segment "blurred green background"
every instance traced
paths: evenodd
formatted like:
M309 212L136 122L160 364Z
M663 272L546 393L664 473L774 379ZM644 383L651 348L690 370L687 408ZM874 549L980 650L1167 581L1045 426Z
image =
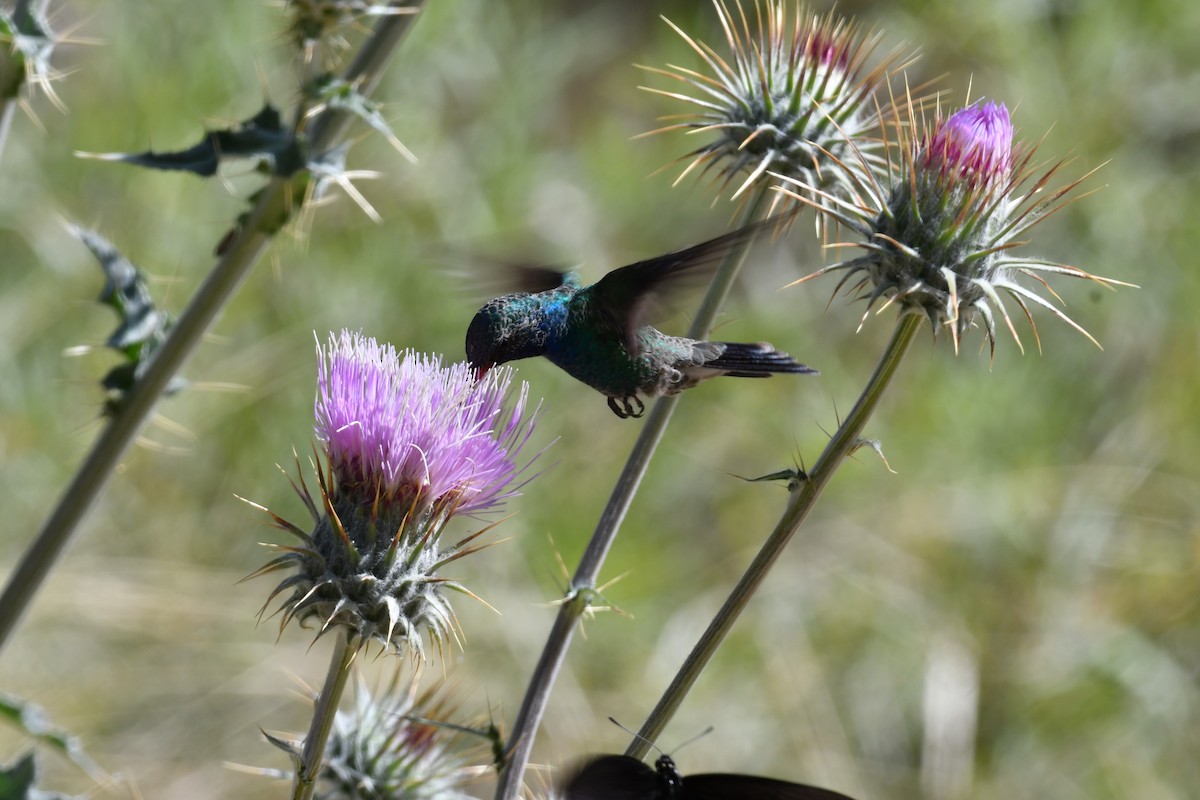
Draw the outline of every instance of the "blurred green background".
M867 432L881 441L895 475L870 453L847 463L661 741L668 750L712 724L715 732L674 753L683 771L749 771L821 784L867 798L1188 798L1200 791L1200 529L1196 224L1200 211L1200 5L1189 0L992 2L840 2L838 10L882 31L881 51L905 43L921 52L911 84L939 77L953 106L981 95L1008 102L1020 133L1049 161L1068 155L1065 180L1107 163L1083 188L1096 190L1042 225L1028 251L1142 286L1113 293L1079 282L1055 282L1072 316L1103 342L1103 352L1045 314L1038 317L1044 354L1001 340L993 364L971 338L960 355L923 333ZM321 682L327 645L254 618L271 582L235 583L268 557L256 542L282 540L236 493L298 520L304 511L276 466L310 450L315 334L346 328L456 359L480 294L451 273L457 252L505 253L582 266L585 276L704 239L729 225L734 206L694 180L670 187L679 167L653 174L694 145L675 135L630 140L681 106L635 88L665 83L631 65L699 64L658 14L722 49L715 11L705 2L453 0L430 4L377 93L397 134L421 159L414 167L372 136L352 150L351 166L383 173L360 188L386 221L376 226L343 196L273 246L185 371L195 388L162 404L0 660L0 689L35 701L146 797L281 797L282 785L225 768L222 762L287 768L258 730L301 730L306 719L300 684ZM97 433L112 312L92 302L103 281L89 254L64 230L63 219L94 227L151 275L156 298L177 313L204 275L253 178L234 166L227 184L73 158L72 153L177 148L196 142L201 129L251 116L265 97L290 106L295 86L279 9L263 1L123 3L65 0L52 4L55 26L98 42L58 51L64 115L39 96L31 102L42 127L21 115L0 161L0 507L0 564L14 565ZM802 223L783 247L759 245L720 322L722 338L770 341L822 370L819 379L712 382L686 395L609 559L607 598L633 617L604 614L586 624L555 693L534 760L553 765L587 752L623 749L627 737L606 716L637 726L784 507L782 488L738 480L813 459L862 386L891 328L887 314L856 333L860 309L829 298L832 280L776 291L827 260ZM449 677L463 717L512 719L565 582L555 554L575 564L641 423L616 419L598 395L539 359L518 369L546 402L534 446L556 438L544 472L511 507L497 546L449 571L503 613L460 601L465 648L426 668L426 678ZM48 786L84 792L88 780L51 757ZM21 741L2 730L0 756L10 761Z

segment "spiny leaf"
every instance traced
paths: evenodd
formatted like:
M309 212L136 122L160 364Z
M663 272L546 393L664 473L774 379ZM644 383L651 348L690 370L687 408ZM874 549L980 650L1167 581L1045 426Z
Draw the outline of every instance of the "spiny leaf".
M122 255L109 241L95 233L70 224L69 229L96 257L105 275L105 284L98 301L115 309L120 319L117 328L106 341L107 346L122 354L126 360L112 368L101 381L106 394L105 414L111 416L119 411L126 397L144 373L154 352L166 338L172 322L170 315L155 308L142 272ZM175 376L168 385L164 395L169 396L187 387L187 380Z
M309 89L309 94L318 104L318 108L327 107L358 117L380 134L399 152L412 163L416 163L416 157L397 138L380 111L380 104L370 100L359 92L357 83L346 81L327 73L314 80Z
M0 716L6 719L25 733L39 742L56 750L67 757L86 772L92 775L102 774L102 770L86 755L79 740L54 726L42 708L14 696L0 695ZM32 753L20 763L6 771L5 775L12 775L15 770L23 768L24 761L28 760L32 769ZM0 789L0 799L11 796ZM5 779L0 778L0 784Z
M403 716L405 720L416 724L447 729L484 738L490 743L493 759L492 765L498 772L503 770L507 764L508 758L508 752L503 732L496 724L494 720L489 720L487 727L479 728L446 721L430 719L411 714Z
M36 766L34 760L34 755L31 751L10 767L0 768L0 800L23 800L35 796L36 791L33 787L36 776Z
M808 479L808 477L804 470L796 468L785 469L755 478L747 478L740 476L734 476L748 482L775 481L785 481L789 491L794 491L800 484Z
M129 350L146 340L164 321L164 316L156 310L141 272L130 262L107 240L95 233L74 225L69 225L71 232L89 249L99 262L107 280L97 300L113 308L122 319L121 324L106 342L108 346L124 353L128 356L137 356Z
M302 754L300 749L295 742L274 735L268 732L264 729L260 728L260 732L269 743L287 754L292 761L294 767L299 768L302 764Z
M865 447L874 451L881 460L889 472L895 473L883 452L882 443L876 439L870 439L862 437L858 437L851 448L850 453L856 452L860 449Z
M278 110L268 103L257 114L232 128L206 132L200 143L184 150L165 152L146 151L142 153L79 154L105 160L121 162L155 169L189 171L205 177L214 176L221 161L239 158L257 158L262 160L269 171L277 176L288 177L306 166L302 148L292 130L285 125Z

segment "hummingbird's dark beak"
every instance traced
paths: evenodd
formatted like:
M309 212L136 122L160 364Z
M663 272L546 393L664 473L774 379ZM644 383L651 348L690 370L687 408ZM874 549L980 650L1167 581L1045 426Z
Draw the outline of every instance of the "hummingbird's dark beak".
M478 381L482 380L487 373L494 365L484 365L475 367L474 371L475 373L475 380Z

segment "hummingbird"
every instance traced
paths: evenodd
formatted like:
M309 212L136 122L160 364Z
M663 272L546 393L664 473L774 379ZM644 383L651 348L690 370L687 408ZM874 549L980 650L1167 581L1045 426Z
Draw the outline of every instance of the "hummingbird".
M642 417L645 407L643 399L676 394L714 376L767 377L774 373L815 374L816 370L797 361L765 342L743 343L698 340L664 334L645 321L650 306L674 281L712 269L728 251L778 220L767 219L697 245L615 269L593 284L584 286L577 274L546 267L516 267L523 290L492 299L478 311L467 330L465 346L469 363L480 376L495 365L542 355L567 373L605 395L610 409L620 418Z

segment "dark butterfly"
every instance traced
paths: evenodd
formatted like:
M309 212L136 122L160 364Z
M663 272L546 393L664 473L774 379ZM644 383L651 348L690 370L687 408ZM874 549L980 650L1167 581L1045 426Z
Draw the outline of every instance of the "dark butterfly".
M569 800L852 800L845 795L826 789L758 776L716 773L681 776L672 759L664 754L656 762L654 768L630 756L618 755L600 755L587 760L565 784L560 796Z

